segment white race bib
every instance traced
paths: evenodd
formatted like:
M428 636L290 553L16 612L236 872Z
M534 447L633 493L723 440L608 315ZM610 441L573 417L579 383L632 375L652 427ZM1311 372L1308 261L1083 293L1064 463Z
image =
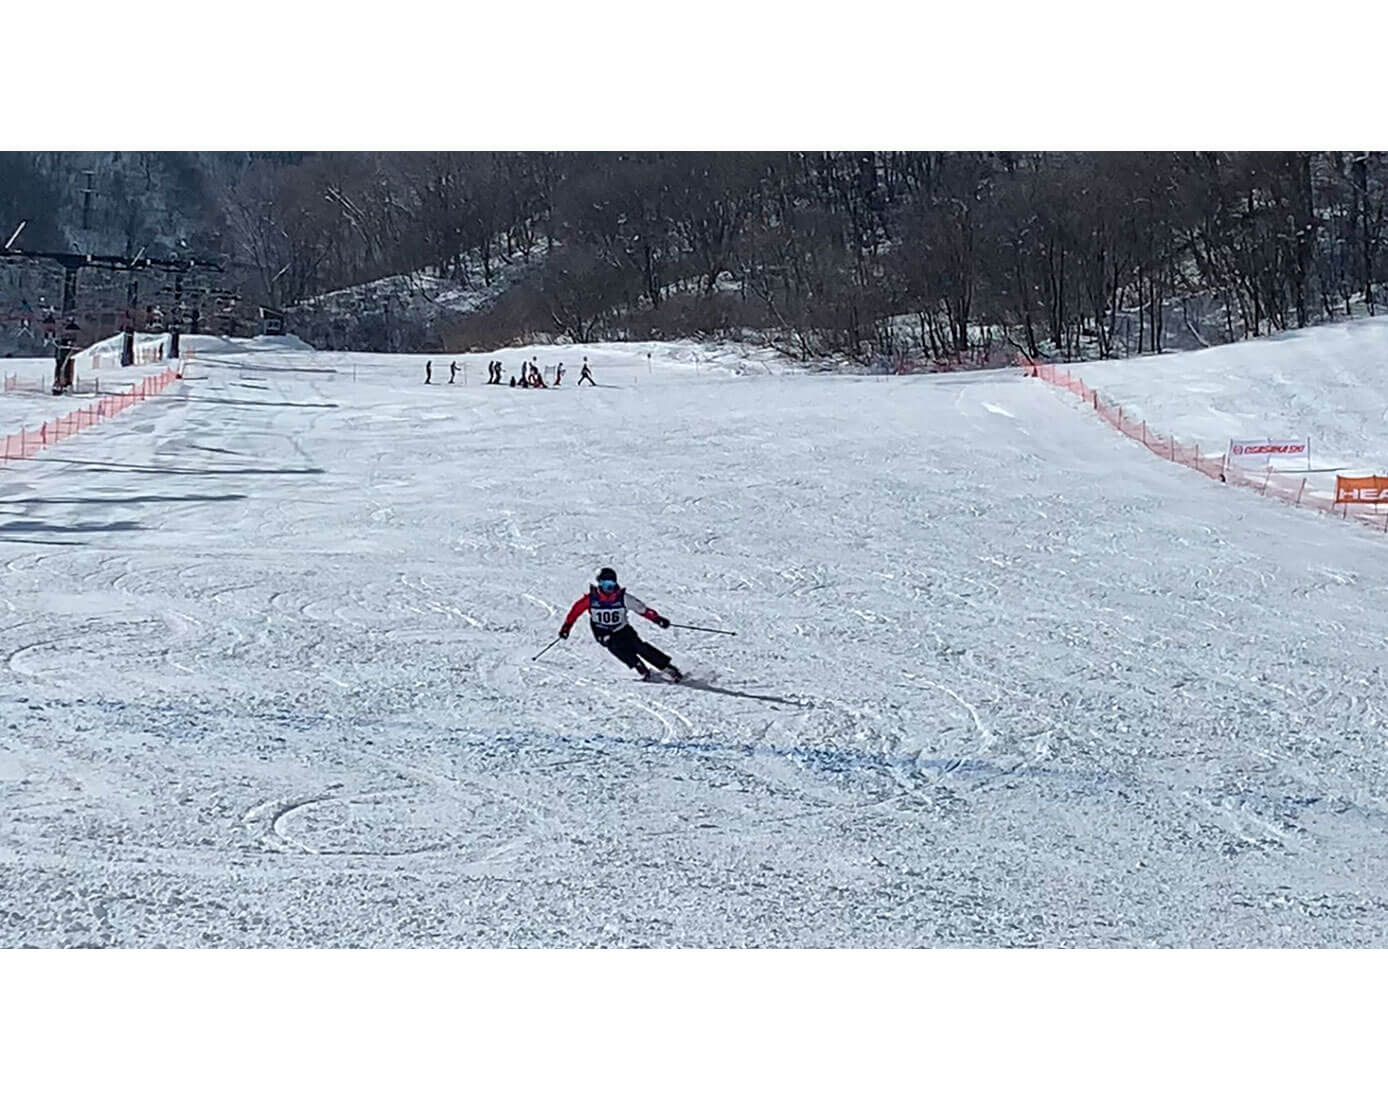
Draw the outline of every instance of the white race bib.
M605 607L590 604L590 613L592 621L600 630L616 630L626 626L628 614L627 609L622 603L618 605Z

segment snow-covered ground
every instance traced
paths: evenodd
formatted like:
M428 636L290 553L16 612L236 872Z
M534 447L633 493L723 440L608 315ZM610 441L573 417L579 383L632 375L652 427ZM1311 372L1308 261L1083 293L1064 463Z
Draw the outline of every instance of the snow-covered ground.
M228 946L721 945L875 946L1012 945L1388 945L1388 704L1382 626L1388 607L1388 540L1367 530L1260 499L1155 458L1055 389L1009 371L886 379L809 374L690 345L533 349L572 372L557 392L482 386L488 355L458 356L468 381L447 385L447 358L434 357L434 386L421 386L424 360L231 345L199 351L193 378L1 475L4 665L0 667L0 944ZM642 626L696 682L644 685L593 643L585 628L532 661L602 564L672 620L737 631L735 638ZM1368 461L1384 443L1347 434L1326 448ZM572 388L585 353L601 387ZM1151 416L1181 431L1176 400ZM498 353L511 374L525 348Z
M1233 438L1310 439L1312 468L1340 468L1347 474L1388 473L1388 316L1320 326L1189 353L1078 364L1071 369L1089 384L1162 431L1174 431L1183 441L1201 444L1204 451L1223 452ZM1289 470L1306 464L1288 463Z

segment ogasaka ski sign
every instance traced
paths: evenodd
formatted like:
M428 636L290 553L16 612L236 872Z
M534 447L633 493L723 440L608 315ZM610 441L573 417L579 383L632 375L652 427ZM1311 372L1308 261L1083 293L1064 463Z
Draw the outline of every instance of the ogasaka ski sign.
M1268 464L1274 459L1309 459L1309 440L1284 439L1280 440L1262 438L1254 439L1230 440L1229 453L1232 460L1240 464Z
M1388 476L1349 477L1337 474L1335 504L1388 504Z

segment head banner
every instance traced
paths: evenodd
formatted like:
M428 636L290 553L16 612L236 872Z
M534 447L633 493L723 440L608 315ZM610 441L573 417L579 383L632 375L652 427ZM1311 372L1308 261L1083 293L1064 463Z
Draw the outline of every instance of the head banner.
M1337 474L1335 504L1388 504L1388 476L1348 477Z

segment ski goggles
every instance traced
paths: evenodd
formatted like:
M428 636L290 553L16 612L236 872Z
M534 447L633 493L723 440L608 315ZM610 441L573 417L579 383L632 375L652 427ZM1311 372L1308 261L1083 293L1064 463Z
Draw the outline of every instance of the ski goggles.
M607 579L598 582L598 586L601 591L610 593L616 590L617 586L617 582L614 580L605 580Z

